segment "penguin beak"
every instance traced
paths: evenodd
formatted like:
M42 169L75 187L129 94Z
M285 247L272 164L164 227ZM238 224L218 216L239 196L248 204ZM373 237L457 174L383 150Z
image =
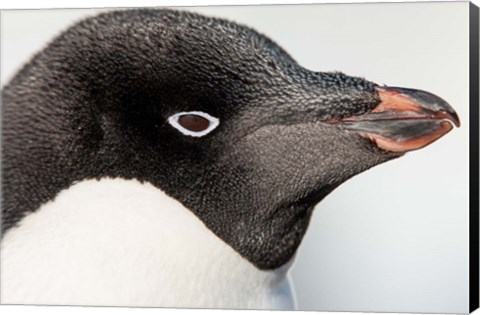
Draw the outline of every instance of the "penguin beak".
M460 127L460 121L454 109L445 101L439 97L425 91L395 87L377 87L376 89L381 101L379 105L366 114L343 118L338 122L343 128L357 132L359 135L372 141L383 150L401 153L423 148L449 132L455 126Z

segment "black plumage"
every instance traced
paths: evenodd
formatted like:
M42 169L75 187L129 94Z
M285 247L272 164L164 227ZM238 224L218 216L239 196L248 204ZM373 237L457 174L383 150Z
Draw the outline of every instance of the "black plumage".
M22 218L53 198L62 190L83 179L114 177L147 181L179 200L202 220L207 227L260 269L277 268L289 260L295 252L307 228L313 207L325 196L347 179L371 167L402 155L380 149L371 141L341 127L324 122L367 113L381 103L375 83L340 73L313 72L301 67L287 53L268 38L247 27L223 20L180 11L143 9L111 12L81 21L56 38L27 64L2 91L3 146L2 159L3 188L2 223L4 232L13 228ZM220 119L220 126L205 138L185 137L167 123L167 118L178 112L195 110L206 112Z

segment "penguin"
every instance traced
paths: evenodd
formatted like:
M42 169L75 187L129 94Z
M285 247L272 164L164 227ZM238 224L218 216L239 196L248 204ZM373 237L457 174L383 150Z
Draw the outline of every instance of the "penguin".
M35 304L260 309L295 309L295 299L288 272L306 232L314 207L344 181L373 167L425 147L461 124L456 112L444 99L425 91L381 85L339 72L314 72L302 67L283 49L267 37L246 26L198 14L167 9L132 9L105 13L85 19L62 33L25 65L2 90L2 181L1 302L8 304Z

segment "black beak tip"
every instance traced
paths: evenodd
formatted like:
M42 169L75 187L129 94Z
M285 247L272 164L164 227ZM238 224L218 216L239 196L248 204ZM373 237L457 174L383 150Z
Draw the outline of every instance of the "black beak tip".
M435 116L439 118L443 118L447 119L453 123L456 127L460 127L461 123L457 113L449 103L443 99L436 95L426 91L406 88L396 87L388 87L388 89L393 90L407 96L411 99L419 104L426 110L430 112Z
M448 114L450 117L452 121L457 128L461 126L461 123L457 113L455 111L452 111L448 112Z

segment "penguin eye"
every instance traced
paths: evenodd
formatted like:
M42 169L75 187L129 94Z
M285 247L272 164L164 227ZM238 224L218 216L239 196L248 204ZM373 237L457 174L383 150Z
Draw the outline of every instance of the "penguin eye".
M193 111L191 112L181 112L173 115L168 118L168 122L175 128L185 135L195 137L201 137L209 133L219 125L219 119L212 116L206 113L197 111Z

